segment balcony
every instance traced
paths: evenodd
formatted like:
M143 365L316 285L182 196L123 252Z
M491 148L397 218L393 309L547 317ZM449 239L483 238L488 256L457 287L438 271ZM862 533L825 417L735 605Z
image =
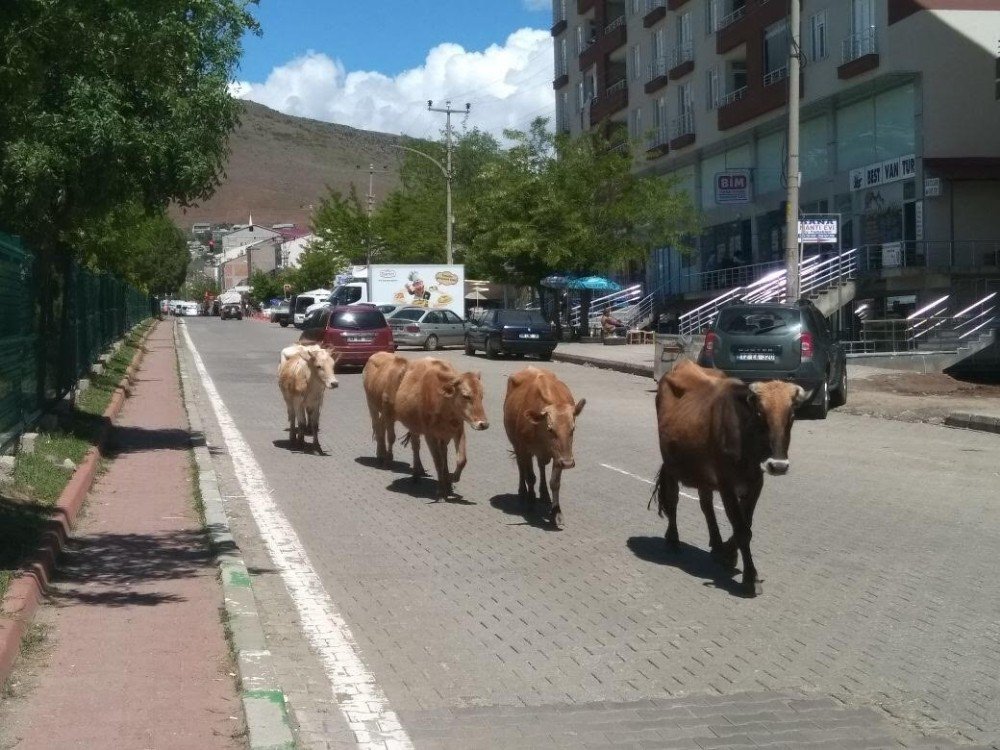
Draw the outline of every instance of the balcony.
M763 86L759 84L748 88L744 87L733 92L720 99L717 116L719 130L726 130L761 116L785 105L788 100L788 85L773 85ZM800 79L800 91L804 90L804 81Z
M628 107L628 87L626 79L621 79L607 88L602 96L594 98L591 103L590 112L590 126L595 126L605 119Z
M606 25L601 35L593 37L580 52L579 61L579 69L583 71L595 64L601 59L624 46L627 40L627 26L625 16L620 16Z
M647 159L653 159L658 158L669 152L669 135L666 127L657 127L647 139L646 148Z
M671 50L668 75L670 79L675 80L680 78L692 72L694 68L694 57L693 42L689 40Z
M743 4L735 6L728 14L719 19L716 25L716 50L718 54L723 54L742 44L755 42L761 30L787 16L789 3L764 0L746 0Z
M875 69L879 64L878 38L876 29L872 28L862 32L853 34L842 41L842 63L838 68L838 79L845 80Z
M717 105L720 109L744 99L748 91L748 86L742 86L720 96L718 99Z
M568 82L568 75L567 64L565 60L557 60L555 68L555 77L553 83L553 88L557 90L565 86Z
M672 11L676 11L685 5L689 0L668 0L668 9Z
M652 61L647 68L647 80L644 86L644 90L646 94L650 94L666 86L669 80L668 73L668 60L664 57L659 57Z
M771 86L788 78L789 70L787 64L768 73L763 76L763 86L766 87Z
M567 29L568 25L567 19L563 18L555 21L551 28L550 32L552 37L556 37L561 34Z
M659 21L666 17L667 5L666 0L646 0L645 7L645 14L643 20L643 24L644 28L650 28Z
M672 120L671 123L671 139L669 144L670 150L676 150L694 143L695 139L694 119L693 112L689 111Z

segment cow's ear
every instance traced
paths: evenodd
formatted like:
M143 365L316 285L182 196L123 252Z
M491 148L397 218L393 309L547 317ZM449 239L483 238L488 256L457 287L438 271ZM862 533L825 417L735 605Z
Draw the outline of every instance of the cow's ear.
M460 384L460 378L456 378L442 386L441 392L445 397L450 398L454 397Z
M586 399L584 398L579 400L576 404L574 408L574 416L577 417L582 411L586 403Z
M534 424L539 424L540 422L545 421L546 417L544 411L529 410L524 413Z
M313 359L313 352L310 348L306 347L301 347L297 355L304 361L311 364Z
M795 391L793 397L793 405L797 407L804 403L806 399L806 392L801 386L795 385Z
M757 408L762 390L760 382L754 382L749 385L747 395L747 402L752 408Z

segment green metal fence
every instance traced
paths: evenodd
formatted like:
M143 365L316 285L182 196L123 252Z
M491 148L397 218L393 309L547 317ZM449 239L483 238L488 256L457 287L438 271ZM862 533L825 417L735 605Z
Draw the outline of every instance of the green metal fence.
M84 376L100 354L135 325L157 312L155 299L108 274L93 272L66 258L43 262L16 238L0 232L0 299L5 303L0 318L0 445L7 445L35 420L46 405L62 397Z

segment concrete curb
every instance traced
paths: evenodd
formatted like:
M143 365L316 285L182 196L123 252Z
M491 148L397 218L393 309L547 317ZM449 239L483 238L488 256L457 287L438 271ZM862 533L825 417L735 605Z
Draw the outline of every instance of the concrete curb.
M998 434L1000 434L1000 417L959 412L949 414L944 423L948 426Z
M54 571L59 557L95 479L100 461L104 454L112 422L119 414L127 397L133 378L142 361L146 340L156 326L155 321L139 342L139 347L102 416L105 420L99 431L96 442L76 470L55 504L52 516L32 557L12 581L0 605L0 685L8 678L20 651L21 640L29 628Z
M205 525L211 539L219 568L223 592L225 610L242 686L242 699L249 738L249 747L253 750L292 750L295 744L287 711L285 695L279 685L259 616L248 570L231 531L210 452L203 439L203 422L196 408L191 376L175 323L173 332L177 354L184 404L192 437L192 447L198 472L198 481L204 508Z
M649 378L653 378L653 367L649 366L587 357L571 354L563 354L555 350L552 355L552 360L610 370Z

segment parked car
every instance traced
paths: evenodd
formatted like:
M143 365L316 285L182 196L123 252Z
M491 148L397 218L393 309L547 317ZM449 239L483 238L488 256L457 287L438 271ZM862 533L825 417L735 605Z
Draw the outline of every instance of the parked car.
M335 353L338 366L364 366L372 354L381 351L394 352L396 348L390 328L381 312L373 306L355 305L348 307L328 307L315 310L307 315L301 326L303 331L300 337L301 343L318 343Z
M220 316L221 320L225 320L234 318L238 320L243 320L243 310L241 305L234 303L227 303L222 305L220 312Z
M730 375L748 382L775 379L795 382L807 392L807 407L816 418L824 419L830 407L844 405L847 399L846 351L835 338L825 318L811 302L804 300L796 304L735 304L721 309L707 334L698 360L700 365L719 368Z
M378 310L388 319L392 317L396 312L408 306L404 304L381 304L376 306Z
M474 324L469 324L465 339L465 354L472 355L479 349L483 350L488 358L496 358L502 354L535 355L544 361L549 361L557 343L554 331L539 311L500 309L486 310Z
M466 323L449 309L433 310L420 307L404 307L397 310L387 318L395 340L398 345L420 346L429 351L450 345L462 346L465 341Z
M174 314L178 316L199 316L201 311L200 305L196 302L190 301L179 301L175 303Z
M277 323L282 327L287 327L291 322L292 315L289 301L282 301L273 307L270 316L271 323Z

